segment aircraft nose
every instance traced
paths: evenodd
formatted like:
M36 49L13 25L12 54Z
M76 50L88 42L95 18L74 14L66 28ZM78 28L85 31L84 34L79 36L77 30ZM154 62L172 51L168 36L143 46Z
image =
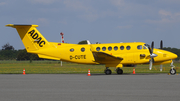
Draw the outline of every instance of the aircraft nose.
M176 54L172 53L171 56L172 59L176 59L178 56Z
M176 59L178 56L175 54L171 52L163 50L159 50L157 49L156 48L155 53L159 56L155 57L155 61L164 61Z
M168 58L173 60L174 58L175 60L178 56L175 54L170 52L168 55Z

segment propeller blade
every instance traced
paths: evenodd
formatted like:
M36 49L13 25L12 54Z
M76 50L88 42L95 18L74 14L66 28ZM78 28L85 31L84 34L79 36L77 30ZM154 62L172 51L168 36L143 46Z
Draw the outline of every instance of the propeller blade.
M161 39L160 45L160 49L163 49L163 41Z
M152 53L152 51L150 47L149 46L149 51L151 55Z
M152 62L153 64L154 62L154 58L151 58Z
M151 50L153 54L154 42L154 41L152 41L151 46Z
M150 59L149 70L153 69L152 68L152 63L153 65L152 59Z

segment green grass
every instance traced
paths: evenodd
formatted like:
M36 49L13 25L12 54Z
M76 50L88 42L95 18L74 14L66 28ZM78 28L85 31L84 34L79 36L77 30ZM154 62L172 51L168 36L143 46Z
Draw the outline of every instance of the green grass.
M63 62L63 66L61 66L60 61L47 61L49 60L43 61L33 61L31 64L30 61L17 61L11 60L13 61L0 61L0 74L21 74L23 73L23 69L25 68L26 74L76 74L87 73L89 68L91 71L91 73L104 73L105 66L103 65L87 65L81 64L69 63ZM139 66L135 67L136 71L136 73L169 73L170 68L170 64L165 64L167 65L163 65L163 70L162 72L158 71L160 70L160 66L159 65L153 66L152 70L150 72L149 68L149 65L137 65ZM121 69L123 69L124 73L132 73L134 67L125 67ZM178 73L179 73L179 69L178 65L180 65L180 63L175 63L173 64L177 67L175 68L177 72ZM112 73L116 73L115 70L115 68L111 67Z

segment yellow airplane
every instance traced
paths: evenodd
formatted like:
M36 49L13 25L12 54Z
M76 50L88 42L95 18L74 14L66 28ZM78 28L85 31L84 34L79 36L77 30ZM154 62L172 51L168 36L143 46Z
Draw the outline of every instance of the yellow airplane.
M161 71L162 69L162 64L172 63L171 64L171 68L170 72L172 75L176 74L176 70L174 69L173 62L172 60L177 58L177 55L173 53L163 50L162 49L162 40L161 43L161 49L155 49L154 46L154 42L152 42L151 46L147 44L142 42L120 43L95 44L90 44L89 40L88 42L87 40L88 44L81 44L83 45L76 44L60 43L52 42L48 42L36 28L39 25L19 25L9 24L5 26L16 28L17 31L28 53L32 53L36 54L41 58L51 59L77 63L82 64L105 64L106 68L104 72L108 75L112 73L109 67L115 67L117 72L117 74L123 74L122 66L123 67L131 67L135 66L139 64L150 64L149 67L150 71L152 69L152 65L161 65Z

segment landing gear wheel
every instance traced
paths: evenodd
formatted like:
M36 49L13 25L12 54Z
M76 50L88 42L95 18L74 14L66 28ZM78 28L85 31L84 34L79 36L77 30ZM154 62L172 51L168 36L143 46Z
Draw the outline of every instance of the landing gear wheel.
M170 73L171 75L175 75L176 73L176 71L173 67L171 70L170 68Z
M123 70L119 68L115 71L117 71L117 74L123 74Z
M109 75L113 72L109 69L106 69L105 72L106 75Z

